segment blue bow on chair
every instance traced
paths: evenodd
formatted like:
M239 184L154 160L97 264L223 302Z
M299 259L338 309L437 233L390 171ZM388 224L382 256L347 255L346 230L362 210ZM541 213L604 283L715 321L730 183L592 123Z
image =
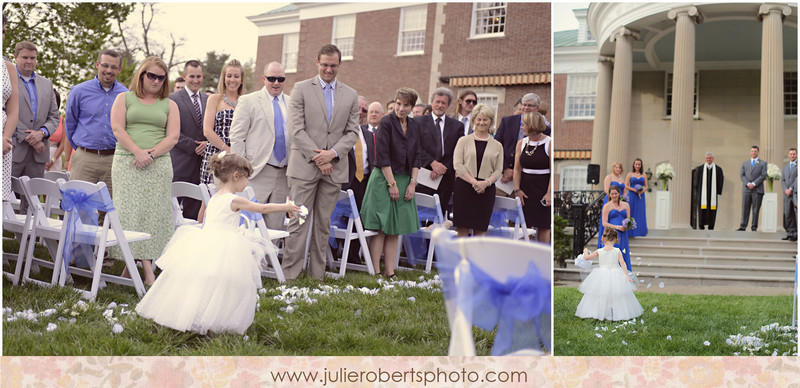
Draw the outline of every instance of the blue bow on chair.
M513 235L513 231L507 233L500 229L509 227L509 222L516 222L518 216L517 209L503 209L501 210L493 211L491 216L490 223L491 227L487 232L487 236L509 237L509 233Z
M410 265L415 266L419 263L424 264L426 260L427 247L426 246L426 239L424 235L420 230L407 236L413 249L413 255L408 255L408 260ZM445 221L440 218L436 209L428 207L420 207L418 204L418 218L420 222L426 224L429 222L439 225L443 224Z
M350 197L346 197L338 201L331 216L331 228L335 227L346 230L349 218L356 218L358 214L354 211L350 201ZM333 233L332 232L329 236L329 244L334 250L339 246Z
M95 238L98 226L98 211L108 212L114 210L113 201L105 202L103 198L110 198L106 187L89 195L83 190L69 189L61 191L62 195L61 207L69 216L66 225L66 235L64 245L64 268L69 273L68 267L74 258L76 266L88 268L88 258L93 256Z
M251 221L256 222L262 219L263 219L263 215L260 213L247 211L245 210L241 210L241 216ZM240 219L240 225L244 224L246 222L245 219ZM251 200L253 202L257 202L257 200L254 196Z
M530 263L526 273L518 277L510 277L503 284L491 277L470 261L469 266L474 284L471 297L460 299L458 307L463 311L471 310L472 324L488 331L498 328L492 351L493 356L503 355L516 350L528 348L541 350L543 346L547 350L552 350L549 327L551 312L551 291L549 281L542 276L533 262ZM439 256L437 263L446 301L456 297L455 269L461 259L461 254L440 246L436 248Z

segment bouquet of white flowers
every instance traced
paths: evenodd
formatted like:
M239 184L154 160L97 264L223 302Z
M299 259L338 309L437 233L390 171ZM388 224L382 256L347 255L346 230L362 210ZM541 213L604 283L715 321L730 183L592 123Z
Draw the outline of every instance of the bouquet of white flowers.
M781 172L778 166L770 162L767 167L767 176L768 188L770 192L773 190L773 182L781 178Z
M671 179L674 177L674 170L673 166L669 163L663 163L656 167L656 178L662 182L662 189L667 190L666 182Z

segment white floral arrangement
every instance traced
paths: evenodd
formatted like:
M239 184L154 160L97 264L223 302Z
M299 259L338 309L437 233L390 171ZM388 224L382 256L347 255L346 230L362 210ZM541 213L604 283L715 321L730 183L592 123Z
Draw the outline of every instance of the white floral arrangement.
M770 192L773 190L773 182L780 179L781 175L780 168L776 165L772 163L768 163L767 170L767 176L768 188Z
M662 189L664 190L668 189L666 187L667 180L671 180L674 176L674 167L669 163L663 163L658 165L656 169L656 178L662 182Z

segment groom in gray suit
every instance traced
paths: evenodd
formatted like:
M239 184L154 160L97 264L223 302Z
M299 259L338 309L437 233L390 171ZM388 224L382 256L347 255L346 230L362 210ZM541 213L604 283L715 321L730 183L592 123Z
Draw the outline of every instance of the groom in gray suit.
M754 145L750 148L751 159L743 163L740 172L740 177L743 183L742 216L739 231L745 231L748 223L751 206L753 219L751 228L752 232L757 230L759 213L762 199L764 192L764 187L763 183L767 175L767 163L758 158L759 150L758 146Z
M790 162L783 167L781 175L781 181L784 192L784 205L783 209L784 213L784 227L787 232L787 236L781 239L786 240L797 241L797 217L796 208L797 204L795 195L797 190L797 148L789 148L788 155Z
M288 162L288 151L291 144L288 128L288 96L283 93L285 77L284 69L280 63L272 62L265 66L263 78L265 88L241 97L236 107L230 131L231 151L244 157L253 165L253 173L250 180L250 185L254 189L257 201L261 203L284 203L289 193L286 173ZM272 213L265 216L267 227L271 229L283 229L284 213Z
M37 48L32 42L22 41L15 46L15 60L18 72L18 78L11 75L11 79L17 79L19 88L19 120L13 137L14 147L12 159L12 177L27 176L32 178L44 176L45 163L50 160L48 137L56 131L59 123L58 112L52 82L38 74L34 71L37 64Z
M331 43L320 47L316 61L319 75L294 85L289 109L290 117L291 148L287 173L292 198L297 205L307 205L313 218L313 227L309 244L310 258L307 274L313 278L323 280L326 260L325 249L329 235L330 218L337 201L341 185L348 182L348 164L347 155L358 139L359 105L356 91L336 79L341 61L341 51ZM291 280L297 278L303 267L306 240L309 232L309 221L301 224L297 217L289 222L285 256L282 264L286 279Z

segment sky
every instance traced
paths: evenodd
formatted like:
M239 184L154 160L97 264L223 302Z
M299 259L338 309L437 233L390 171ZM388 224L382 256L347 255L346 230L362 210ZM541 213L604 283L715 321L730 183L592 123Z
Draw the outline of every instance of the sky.
M154 18L152 35L160 44L167 45L171 42L168 34L172 33L177 38L185 38L185 44L176 50L176 57L183 60L195 59L204 60L208 51L224 52L243 63L256 58L258 36L257 27L245 17L259 14L290 4L286 2L262 2L239 2L233 3L211 2L159 2L155 8L160 12ZM125 26L140 25L140 15L137 8L126 22ZM137 31L142 29L138 26Z
M577 29L578 27L578 23L571 10L575 9L588 8L589 4L588 2L577 3L571 2L554 2L552 5L552 28L554 32L559 31Z

